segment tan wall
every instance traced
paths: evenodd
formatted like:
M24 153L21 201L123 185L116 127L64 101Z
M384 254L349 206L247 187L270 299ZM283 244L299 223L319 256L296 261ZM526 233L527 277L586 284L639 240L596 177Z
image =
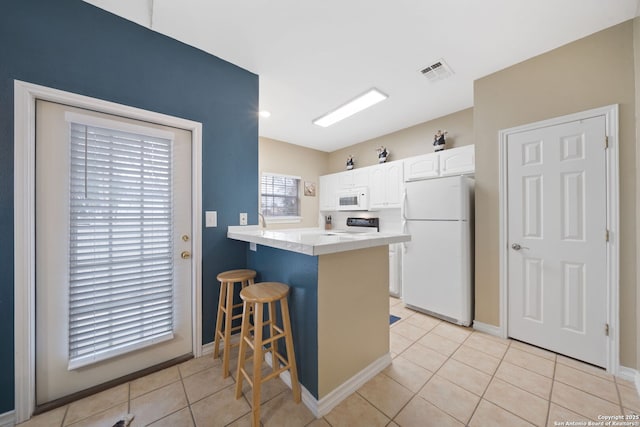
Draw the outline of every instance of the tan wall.
M434 136L437 130L447 130L447 148L473 144L473 109L469 108L437 119L429 121L339 150L329 153L329 173L339 172L345 170L346 161L349 155L354 155L355 167L363 167L377 164L378 159L375 149L383 145L390 151L391 155L388 160L391 161L433 152L434 148L432 145Z
M389 286L388 245L324 255L319 256L318 273L318 397L321 399L375 361L389 353Z
M307 181L315 183L317 189L319 176L327 173L328 153L307 148L268 138L259 137L259 174L265 173L276 173L297 176L301 176L303 183ZM300 191L301 203L301 215L304 219L299 223L277 224L268 224L268 228L274 229L279 228L318 227L319 195L316 189L316 197L305 196L301 187Z
M636 367L636 222L635 218L636 200L636 166L633 22L628 21L478 80L474 84L474 130L476 149L476 320L493 325L499 325L499 264L498 131L502 129L616 103L620 105L620 200L621 222L620 245L620 327L621 365L631 367Z

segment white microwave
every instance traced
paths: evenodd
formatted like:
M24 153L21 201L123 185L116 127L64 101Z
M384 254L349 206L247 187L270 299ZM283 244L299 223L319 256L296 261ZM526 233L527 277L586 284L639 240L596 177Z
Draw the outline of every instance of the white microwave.
M338 199L337 206L339 211L350 211L367 210L369 209L368 196L368 189L364 186L338 192Z

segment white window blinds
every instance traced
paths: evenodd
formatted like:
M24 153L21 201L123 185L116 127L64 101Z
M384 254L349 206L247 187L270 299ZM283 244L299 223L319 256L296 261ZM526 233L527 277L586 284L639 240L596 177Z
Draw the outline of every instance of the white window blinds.
M299 215L299 186L300 178L290 176L264 173L261 177L261 210L263 215L267 217L295 217Z
M70 122L71 137L70 196L69 334L69 369L73 369L172 338L173 334L173 257L172 202L172 140Z

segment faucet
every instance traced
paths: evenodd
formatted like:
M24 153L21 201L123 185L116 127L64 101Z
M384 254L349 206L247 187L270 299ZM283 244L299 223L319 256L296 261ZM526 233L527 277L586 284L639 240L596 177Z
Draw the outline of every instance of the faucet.
M264 215L260 212L258 212L259 219L259 223L260 223L262 228L266 229L267 225Z

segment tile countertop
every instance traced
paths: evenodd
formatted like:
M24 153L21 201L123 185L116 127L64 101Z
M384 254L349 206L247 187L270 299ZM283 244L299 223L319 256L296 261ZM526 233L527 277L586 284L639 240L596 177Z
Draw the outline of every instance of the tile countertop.
M256 225L250 226L229 226L227 236L229 238L304 254L314 256L373 247L410 241L411 237L407 234L395 233L367 232L353 232L342 230L327 230L315 228L270 230L265 230Z

